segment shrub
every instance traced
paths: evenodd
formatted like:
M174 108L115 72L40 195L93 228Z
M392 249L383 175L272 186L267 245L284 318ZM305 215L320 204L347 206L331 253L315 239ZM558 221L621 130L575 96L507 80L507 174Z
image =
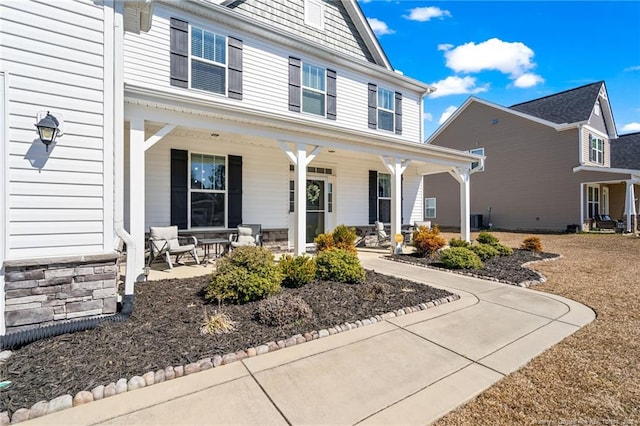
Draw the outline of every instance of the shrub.
M471 250L483 261L491 258L492 257L497 256L501 253L493 245L481 243L470 247Z
M316 247L316 252L319 253L323 251L328 250L334 247L333 237L332 233L324 233L318 235L314 240Z
M365 278L365 272L356 254L352 252L342 249L333 248L333 249L323 251L319 253L316 258L316 275L317 279L349 283L363 282Z
M500 243L496 243L491 246L498 250L500 256L508 256L513 254L513 249Z
M256 320L261 323L266 325L278 327L293 324L301 324L312 318L313 313L312 309L300 296L286 294L269 297L259 302L257 308L255 315Z
M477 242L481 244L487 244L492 245L497 244L499 243L499 239L490 233L485 231L481 231L476 239Z
M469 248L471 247L471 243L465 240L463 240L459 238L454 238L449 241L449 246L452 247L462 247Z
M218 262L217 269L213 274L206 292L206 299L216 299L220 302L226 300L236 303L248 302L261 299L270 295L276 294L280 289L282 275L274 260L273 254L269 249L259 247L239 247L233 250L229 255Z
M448 269L479 269L483 267L482 262L476 253L467 248L461 247L453 247L442 251L440 255L440 260Z
M334 229L332 234L334 246L337 248L347 250L356 253L355 242L357 237L356 233L355 228L349 228L344 225L339 225Z
M538 253L542 252L543 249L541 241L539 237L531 236L524 239L521 245L522 249L531 251L537 254Z
M433 257L437 251L446 245L446 241L440 234L439 228L437 225L430 229L425 226L421 226L413 232L413 240L412 244L416 249L417 254L423 257Z
M279 263L281 272L283 277L282 285L286 287L297 288L309 283L315 278L316 268L315 262L313 258L306 256L299 256L283 255L281 258Z

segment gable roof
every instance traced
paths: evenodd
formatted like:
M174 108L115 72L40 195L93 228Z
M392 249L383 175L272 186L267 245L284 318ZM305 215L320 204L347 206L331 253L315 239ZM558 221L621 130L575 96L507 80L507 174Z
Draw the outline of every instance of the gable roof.
M508 108L521 112L558 124L583 122L588 121L601 91L604 81L600 81L583 86L511 106Z
M610 141L611 151L611 167L616 168L640 170L640 132L636 132L619 136L618 138Z

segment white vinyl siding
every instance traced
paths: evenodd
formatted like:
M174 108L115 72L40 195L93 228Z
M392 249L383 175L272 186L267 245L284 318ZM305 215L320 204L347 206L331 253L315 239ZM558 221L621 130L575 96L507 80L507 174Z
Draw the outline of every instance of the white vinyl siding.
M11 259L101 253L112 245L111 236L104 236L105 229L112 229L112 224L105 224L105 210L113 207L105 205L107 182L104 172L105 153L104 148L104 9L89 0L74 2L0 2L0 17L3 35L0 44L0 69L12 77L6 94L8 110L6 125L7 139L5 166L6 170L6 218L7 250L4 257ZM46 152L45 147L37 138L35 127L37 113L47 111L62 116L64 133Z
M242 106L250 110L261 111L283 116L302 117L312 121L319 120L326 124L325 118L311 114L299 114L288 110L288 78L289 56L296 53L287 48L283 48L223 26L210 24L195 16L186 15L181 11L173 10L163 4L155 4L152 29L147 33L135 34L125 32L125 61L124 68L125 82L131 85L171 92L177 90L169 85L169 18L176 17L188 21L191 25L207 28L216 33L237 38L243 41L243 93ZM377 130L367 128L367 85L371 81L371 77L323 61L317 58L303 56L301 61L322 65L337 72L337 119L331 123L340 128L357 130L380 134ZM396 87L385 82L384 87L403 93L403 127L402 136L384 132L386 136L420 143L420 94L409 92L406 88ZM199 99L212 100L212 96L204 92L195 91L189 95ZM232 100L216 96L214 101L222 105L236 103Z

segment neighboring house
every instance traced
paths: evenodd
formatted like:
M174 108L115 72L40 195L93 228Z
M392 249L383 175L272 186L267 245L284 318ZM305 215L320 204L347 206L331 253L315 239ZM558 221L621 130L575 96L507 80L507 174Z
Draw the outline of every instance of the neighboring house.
M627 231L632 229L631 221L638 211L637 198L640 193L640 138L638 134L618 136L604 81L602 81L508 107L504 107L471 96L426 142L432 146L443 146L482 154L488 156L484 168L478 167L471 180L472 193L471 198L472 226L487 227L491 223L494 228L517 230L540 230L563 231L575 227L587 230L593 226L593 217L598 214L609 214L615 219L624 220ZM426 218L444 226L457 226L459 222L458 198L452 179L442 176L426 176L424 189Z
M107 1L45 2L10 0L0 3L0 117L3 125L0 173L4 187L0 215L0 291L0 335L71 319L114 313L119 296L125 313L132 309L134 281L144 278L146 233L150 226L178 225L182 232L200 235L226 234L242 223L261 223L267 244L291 246L296 254L304 253L315 236L338 225L365 226L380 220L390 225L392 234L399 233L402 225L423 219L423 175L434 173L453 173L459 182L458 192L468 201L471 165L485 158L455 149L423 145L423 100L434 88L394 71L355 0L219 1ZM58 118L63 134L47 148L38 137L33 124L48 111ZM123 295L117 293L117 247L124 241L128 261ZM469 238L468 218L459 223L463 238ZM468 217L468 202L463 202L460 217Z

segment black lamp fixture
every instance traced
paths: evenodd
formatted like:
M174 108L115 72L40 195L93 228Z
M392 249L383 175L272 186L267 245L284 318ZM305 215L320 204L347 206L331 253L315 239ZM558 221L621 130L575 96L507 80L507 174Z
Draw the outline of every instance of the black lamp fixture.
M54 142L56 137L59 133L59 120L48 111L47 112L46 116L39 121L36 125L40 139L44 143L46 147L46 151L48 152L48 148L50 144Z

